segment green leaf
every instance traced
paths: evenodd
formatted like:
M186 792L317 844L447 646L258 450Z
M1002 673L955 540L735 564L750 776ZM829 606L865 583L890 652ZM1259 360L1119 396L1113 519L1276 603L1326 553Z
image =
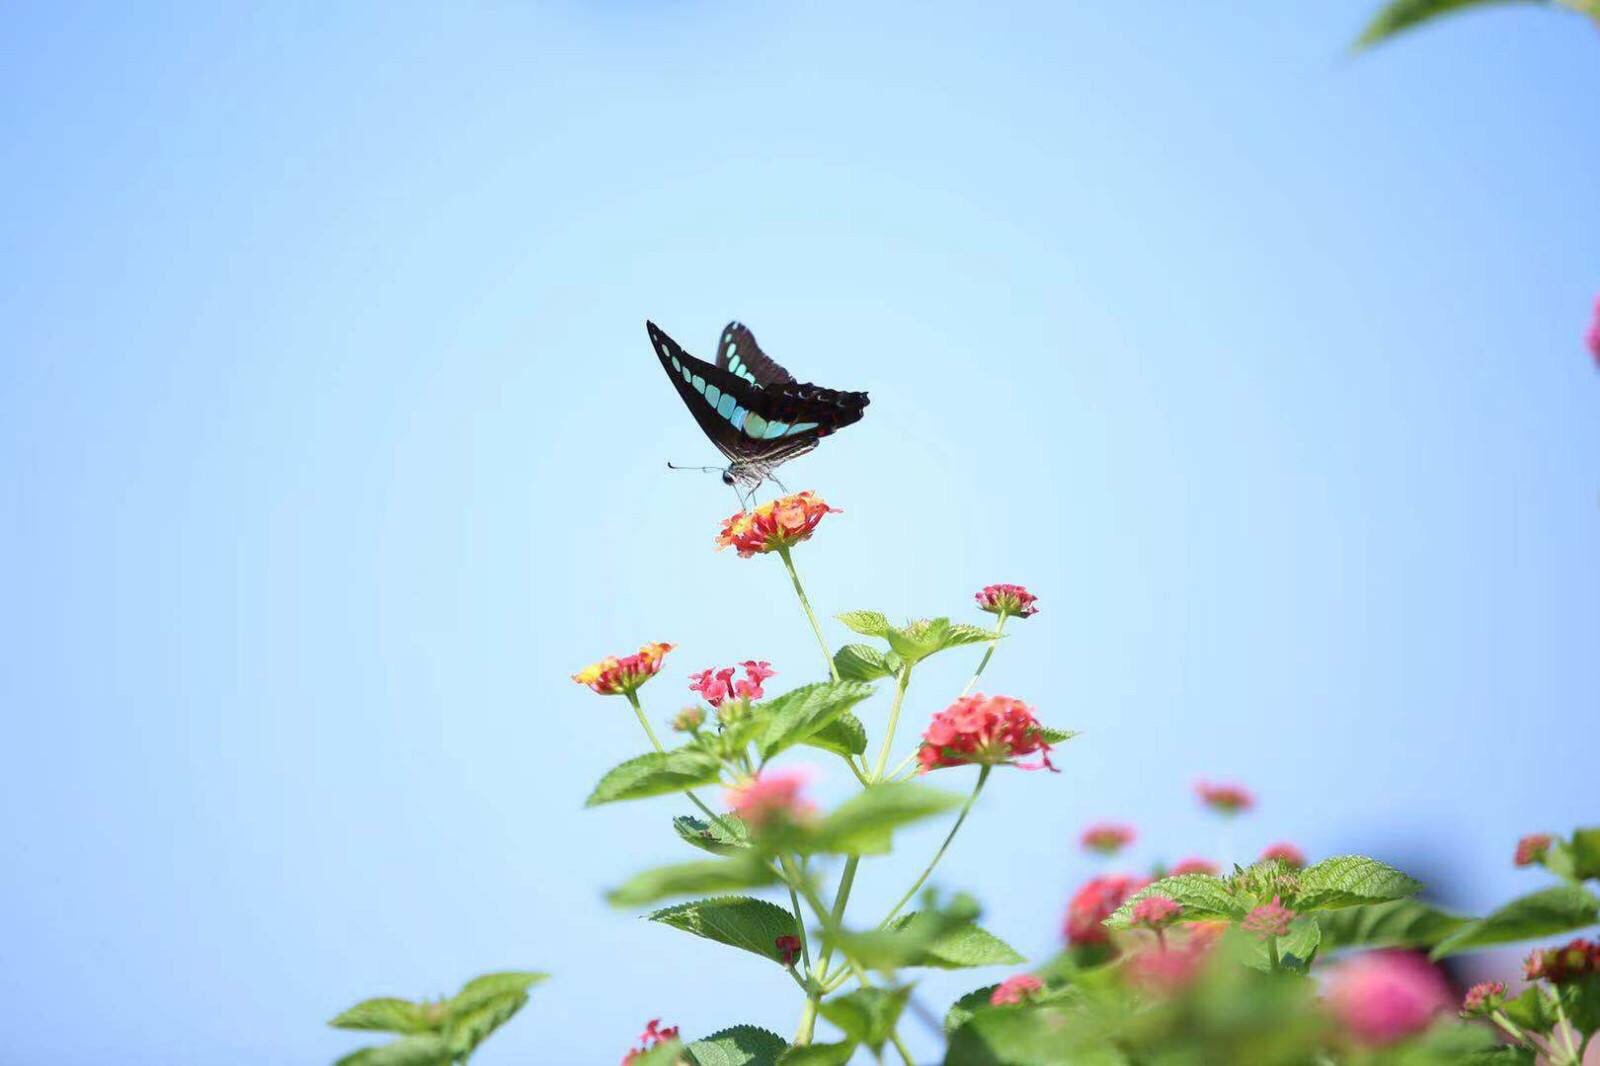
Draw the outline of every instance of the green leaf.
M963 803L962 797L909 782L876 784L856 794L823 819L813 832L810 844L815 850L847 854L880 854L888 852L893 829L943 812Z
M749 830L738 816L731 813L722 813L717 821L707 820L692 816L678 816L673 819L674 828L680 837L694 846L714 854L723 855L733 854L750 847Z
M890 676L894 673L884 653L868 645L860 644L847 644L839 649L834 656L835 667L842 679L867 682Z
M991 984L964 994L951 1005L946 1014L943 1023L944 1032L947 1036L953 1033L971 1019L977 1011L989 1006L992 994L998 988L998 984Z
M1582 887L1574 885L1560 885L1518 898L1480 920L1468 922L1435 946L1430 957L1436 959L1474 949L1563 933L1584 928L1600 921L1600 899Z
M409 1035L389 1044L361 1049L339 1059L334 1066L450 1066L454 1058L445 1040L436 1034Z
M1114 929L1131 928L1133 907L1141 900L1151 895L1162 895L1177 901L1184 909L1180 917L1181 921L1224 919L1236 919L1244 914L1244 908L1229 891L1227 883L1219 878L1206 874L1193 873L1166 877L1153 883L1127 899L1103 924Z
M778 1060L778 1066L846 1066L853 1056L858 1045L851 1041L835 1043L801 1045L790 1047Z
M1029 1009L981 1009L951 1034L944 1066L1106 1066L1129 1061L1113 1048L1107 1047L1097 1052L1084 1049L1082 1038L1072 1039L1083 1026L1082 1018L1059 1008L1038 1007Z
M991 965L1015 965L1027 961L1004 941L971 922L965 922L940 930L920 946L920 950L907 965L949 969L957 969ZM914 929L919 912L913 912L898 919L892 927L898 931Z
M1542 987L1535 985L1529 987L1519 995L1506 1001L1502 1008L1505 1015L1519 1027L1537 1033L1545 1033L1554 1027L1558 1020L1552 1005L1543 993Z
M945 632L940 651L948 648L1005 639L1005 635L1001 634L998 638L994 630L963 623L952 623Z
M343 1029L390 1032L404 1034L427 1032L435 1028L436 1022L430 1019L425 1005L393 997L380 997L362 1001L343 1012L329 1022L330 1026Z
M1054 729L1047 727L1040 727L1038 734L1046 743L1053 745L1061 744L1080 735L1080 731Z
M1322 913L1316 916L1321 928L1321 946L1326 950L1354 947L1365 948L1393 947L1400 948L1416 948L1432 946L1465 924L1467 919L1414 899L1407 899L1356 906Z
M624 762L606 774L595 787L585 804L590 807L605 803L642 798L683 791L696 786L711 784L718 780L719 764L715 757L706 752L690 748L680 748L663 753L652 752Z
M867 636L884 637L894 628L885 615L879 612L858 610L845 612L834 616L841 622L856 633Z
M1316 916L1302 915L1293 920L1286 935L1278 939L1277 943L1281 964L1287 969L1304 972L1320 946L1321 931ZM1259 970L1270 970L1271 964L1267 942L1261 938L1237 936L1233 942L1241 952L1245 963Z
M767 901L747 897L731 896L690 902L657 911L649 915L649 920L672 926L705 938L745 950L777 962L783 961L775 942L779 937L800 935L792 913Z
M764 762L782 750L806 739L828 725L854 705L872 694L873 686L858 681L818 682L802 687L777 697L764 704L768 724L757 744Z
M656 867L635 875L622 885L607 894L608 901L618 907L638 906L677 896L722 893L767 885L778 879L769 866L751 854L727 859L695 862Z
M454 1056L464 1056L469 1054L498 1028L513 1017L529 1000L527 992L506 992L496 995L478 997L469 1008L454 1013L445 1034L447 1043Z
M860 720L849 711L843 711L832 721L800 742L805 745L831 751L846 757L864 753L867 747L867 734Z
M839 1028L852 1041L866 1044L876 1052L880 1050L893 1031L911 991L910 985L894 989L874 987L859 988L849 993L824 1001L819 1008L822 1016Z
M1390 0L1369 23L1356 42L1356 49L1361 50L1386 41L1397 35L1443 16L1478 7L1506 3L1510 0ZM1523 3L1541 3L1545 0L1517 0Z
M770 1031L751 1025L740 1025L719 1031L706 1038L694 1041L685 1049L690 1060L696 1066L776 1066L787 1047L786 1041Z
M532 987L548 979L548 974L528 971L504 971L485 974L468 981L456 995L446 1003L451 1013L473 1009L484 1000L510 993L517 994L525 993Z
M1570 843L1570 849L1574 865L1573 875L1579 879L1600 879L1600 827L1589 827L1576 830Z
M648 1050L634 1056L629 1066L677 1066L684 1061L685 1046L679 1039L672 1039L657 1044Z
M915 621L902 628L892 629L883 635L893 651L906 664L913 664L940 650L950 627L949 619L941 618Z
M1331 909L1403 898L1412 895L1422 887L1420 883L1394 868L1376 860L1360 856L1340 856L1321 861L1298 874L1298 910Z

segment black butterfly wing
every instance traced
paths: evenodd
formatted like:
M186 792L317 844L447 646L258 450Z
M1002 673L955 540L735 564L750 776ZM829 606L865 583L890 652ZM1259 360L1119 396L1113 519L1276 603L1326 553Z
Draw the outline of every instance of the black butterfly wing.
M752 332L740 322L734 321L726 326L720 338L716 365L761 387L795 382L792 375L762 352Z
M652 322L647 322L647 331L665 372L701 428L724 455L735 463L750 463L773 467L815 447L820 438L860 419L869 401L865 393L840 391L795 382L790 375L765 387L723 367L709 364L688 354Z

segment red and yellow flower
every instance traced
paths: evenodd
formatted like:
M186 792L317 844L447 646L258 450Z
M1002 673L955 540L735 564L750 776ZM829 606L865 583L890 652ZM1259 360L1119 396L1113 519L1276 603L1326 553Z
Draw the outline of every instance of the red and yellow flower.
M610 656L588 666L572 675L572 680L588 687L598 694L607 695L627 694L633 692L658 673L665 655L674 648L674 644L657 642L644 645L638 653L622 657Z
M733 546L743 558L787 549L808 539L826 514L840 512L809 491L801 491L761 505L749 511L743 511L726 519L716 539L719 549Z

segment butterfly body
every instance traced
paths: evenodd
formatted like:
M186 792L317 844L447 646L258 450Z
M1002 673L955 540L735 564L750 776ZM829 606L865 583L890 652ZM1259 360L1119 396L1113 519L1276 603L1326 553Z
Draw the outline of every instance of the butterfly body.
M861 419L869 401L866 393L835 390L800 382L761 351L750 331L737 321L729 324L721 335L716 364L708 363L687 353L652 322L646 322L651 343L667 375L700 427L729 461L722 480L742 490L741 499L772 476L777 466L816 447L821 438Z

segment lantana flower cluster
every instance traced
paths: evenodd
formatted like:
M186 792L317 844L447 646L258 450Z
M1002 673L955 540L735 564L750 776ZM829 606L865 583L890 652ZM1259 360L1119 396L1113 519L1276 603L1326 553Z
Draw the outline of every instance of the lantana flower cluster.
M718 548L734 547L742 558L783 550L809 539L825 514L842 513L809 491L802 491L760 505L752 510L739 512L725 520L716 540Z
M939 768L973 764L995 765L1009 764L1025 770L1041 769L1055 770L1048 757L1052 747L1044 738L1043 729L1030 708L1021 701L1010 697L975 694L961 698L936 715L924 733L916 758L923 773ZM1038 754L1040 760L1031 764L1016 762L1017 757Z
M647 1022L646 1030L638 1038L642 1045L627 1052L621 1061L621 1066L630 1066L647 1052L661 1044L667 1043L678 1038L680 1030L675 1026L661 1028L659 1019L652 1019Z
M584 668L571 676L572 680L602 695L621 695L633 692L658 673L665 657L676 645L658 642L644 645L637 653L621 657L609 656Z
M1064 927L1065 938L1073 945L1106 944L1110 938L1104 923L1125 901L1150 883L1148 879L1122 874L1114 874L1094 878L1080 888L1069 901Z
M1038 612L1036 605L1037 597L1023 586L1015 584L993 584L985 587L974 596L981 610L997 615L1027 618Z
M1135 830L1130 826L1110 822L1094 824L1085 829L1080 838L1080 843L1085 849L1105 855L1114 855L1133 842L1136 836Z
M794 824L809 820L816 812L816 807L802 795L812 776L808 771L796 768L759 771L745 781L727 790L726 799L729 806L752 830L758 831L784 824Z
M1554 984L1562 984L1600 974L1600 943L1578 937L1562 947L1538 950L1531 953L1524 962L1524 975L1527 980L1544 980Z
M1196 792L1203 804L1215 812L1226 815L1233 815L1247 811L1254 806L1254 796L1243 787L1234 784L1200 781L1195 786Z
M709 669L690 675L689 689L699 693L712 708L720 707L723 702L734 697L750 700L757 700L764 697L763 682L776 674L767 661L748 660L737 665L746 672L743 678L735 680L735 667Z

